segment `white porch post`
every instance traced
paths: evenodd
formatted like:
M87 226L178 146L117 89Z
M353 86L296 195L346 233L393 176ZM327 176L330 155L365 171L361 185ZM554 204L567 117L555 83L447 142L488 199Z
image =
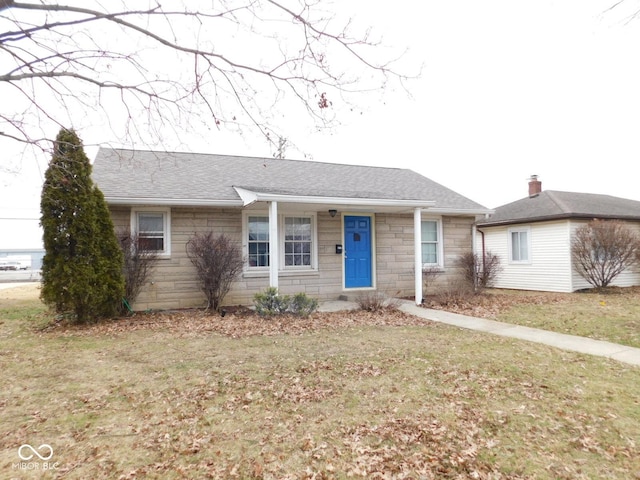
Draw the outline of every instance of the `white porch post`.
M272 200L269 204L269 269L270 287L278 288L278 274L279 258L278 223L277 202Z
M414 211L414 260L415 282L415 302L417 305L421 305L423 294L422 263L422 253L421 230L421 209L417 207Z

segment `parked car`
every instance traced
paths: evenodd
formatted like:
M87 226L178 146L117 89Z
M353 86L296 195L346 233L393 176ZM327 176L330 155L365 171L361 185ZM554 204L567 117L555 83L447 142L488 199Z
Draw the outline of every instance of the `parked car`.
M0 270L7 271L15 271L21 268L18 262L3 262L5 263L0 263Z

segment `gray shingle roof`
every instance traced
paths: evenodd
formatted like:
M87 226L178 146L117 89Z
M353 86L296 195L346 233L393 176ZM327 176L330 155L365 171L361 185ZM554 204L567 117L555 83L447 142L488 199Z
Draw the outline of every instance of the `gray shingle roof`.
M496 208L494 214L487 220L479 223L479 226L487 226L531 222L565 218L594 218L627 219L640 220L640 202L607 195L546 190L535 196L524 198Z
M195 203L204 201L241 202L233 186L262 193L302 196L341 197L347 198L434 201L437 208L463 210L488 211L485 207L439 184L408 169L373 167L308 161L207 154L161 152L100 148L93 166L93 178L109 202L115 199L147 199L151 201L178 201L182 204Z

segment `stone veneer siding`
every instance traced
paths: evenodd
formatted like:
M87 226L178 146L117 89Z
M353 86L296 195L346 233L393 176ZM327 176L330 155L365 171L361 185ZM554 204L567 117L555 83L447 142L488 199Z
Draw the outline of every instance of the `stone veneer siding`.
M193 267L185 252L186 243L193 233L212 231L225 234L242 244L242 209L172 207L171 212L171 257L160 259L149 280L132 306L137 310L205 307L205 299L198 287ZM414 295L413 254L413 215L381 214L375 214L376 290L395 296L410 296ZM342 290L342 256L335 253L335 245L343 243L340 215L333 218L326 212L317 212L318 272L281 272L279 279L279 291L284 294L303 292L320 300L336 299L341 295L347 295L351 298L358 296L359 290ZM445 285L455 276L454 262L460 254L470 251L472 243L471 230L474 218L469 217L442 217L445 261L443 272L438 278L437 285ZM246 272L239 277L223 302L227 305L251 305L255 293L263 291L269 284L268 273ZM130 224L130 207L111 207L112 215L116 231L128 228Z

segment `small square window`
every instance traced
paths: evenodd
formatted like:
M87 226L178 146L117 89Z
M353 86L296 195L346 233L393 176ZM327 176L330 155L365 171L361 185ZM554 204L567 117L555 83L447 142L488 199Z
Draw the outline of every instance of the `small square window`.
M515 230L509 230L510 250L511 262L530 262L530 254L529 256L530 248L529 229Z
M170 239L169 230L170 228L169 211L154 211L141 210L133 212L132 219L132 230L137 236L140 249L152 251L162 255L168 255L170 252Z

